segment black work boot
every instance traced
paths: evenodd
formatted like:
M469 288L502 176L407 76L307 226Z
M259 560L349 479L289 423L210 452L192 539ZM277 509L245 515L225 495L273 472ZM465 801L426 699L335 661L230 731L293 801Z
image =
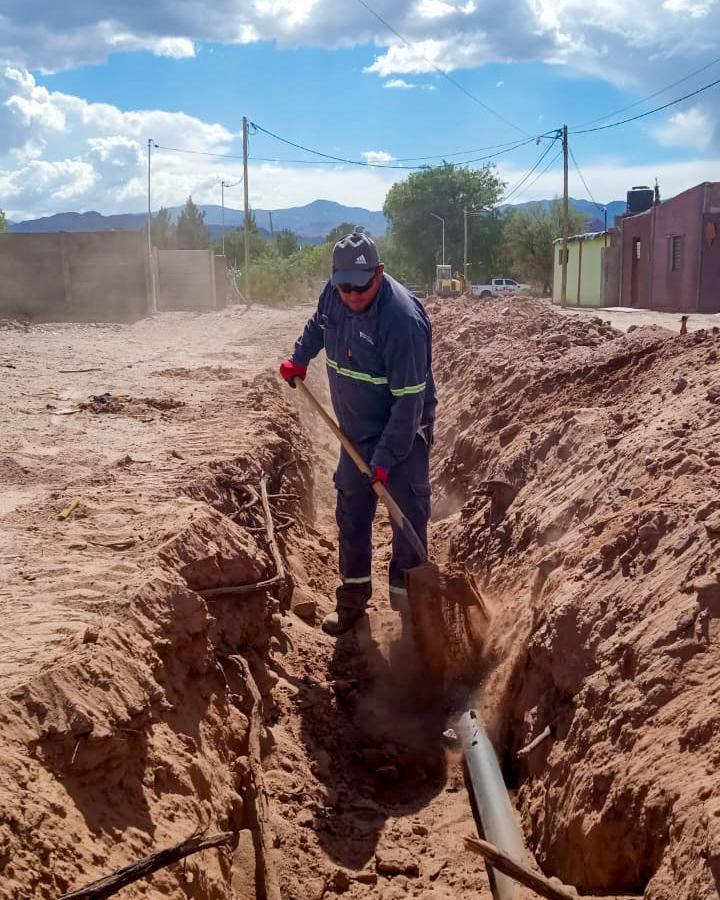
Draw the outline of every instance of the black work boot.
M321 626L323 631L332 636L338 636L349 631L364 614L366 606L372 595L372 587L369 583L360 585L343 585L336 589L336 609L325 617Z

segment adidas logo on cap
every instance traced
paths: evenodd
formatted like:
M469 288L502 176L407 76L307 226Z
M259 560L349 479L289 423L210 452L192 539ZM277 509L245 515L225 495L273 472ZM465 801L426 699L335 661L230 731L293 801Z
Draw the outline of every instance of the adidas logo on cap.
M362 253L361 255L357 257L355 261L356 265L367 265L367 262L365 257Z

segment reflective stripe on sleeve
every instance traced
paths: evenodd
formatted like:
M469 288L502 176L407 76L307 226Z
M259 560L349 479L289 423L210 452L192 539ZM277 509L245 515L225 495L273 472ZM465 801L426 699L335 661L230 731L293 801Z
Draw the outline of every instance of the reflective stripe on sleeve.
M426 389L426 382L423 383L406 387L404 388L391 389L392 396L399 397L408 395L412 395L420 393Z
M371 582L371 575L366 577L350 578L344 578L342 582L346 585L355 584L365 584Z

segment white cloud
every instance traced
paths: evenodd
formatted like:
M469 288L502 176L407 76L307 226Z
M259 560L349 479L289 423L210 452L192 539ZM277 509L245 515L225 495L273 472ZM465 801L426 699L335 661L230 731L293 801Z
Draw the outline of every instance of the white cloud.
M146 139L151 136L162 146L235 154L237 137L223 127L184 114L153 110L125 112L106 104L95 104L67 94L47 91L26 72L15 69L0 75L0 196L11 219L19 220L73 209L79 211L94 209L107 214L143 210L146 202ZM379 209L390 186L407 175L402 170L349 167L306 166L301 170L280 164L250 163L251 206L273 208L300 205L319 198ZM152 193L153 207L181 204L190 193L198 203L219 203L221 180L240 183L227 191L227 206L242 208L242 161L183 154L162 150L153 150ZM620 157L590 165L583 162L582 146L578 154L586 178L598 202L621 198L632 184L651 183L658 175L663 196L669 196L700 182L712 179L720 168L720 159L626 166ZM562 190L562 172L559 164L515 196L513 202L557 196ZM528 165L509 166L502 161L499 173L512 185L526 173ZM363 153L367 161L383 164L394 160L390 152L376 149ZM575 197L586 196L583 185L571 169L570 193Z
M713 125L709 116L697 107L693 107L685 111L679 112L671 116L667 121L653 129L652 133L660 143L666 146L684 147L704 150L710 145L713 133Z
M496 84L496 88L498 88L502 87L505 83L503 80L499 80Z
M361 155L369 164L386 164L391 162L396 158L385 151L366 151L361 153Z
M79 0L65 5L54 0L3 0L0 18L0 64L49 71L102 61L111 52L141 50L177 58L189 58L207 41L225 44L274 41L281 47L311 46L324 48L374 44L379 55L366 71L397 82L407 75L432 72L434 64L448 72L495 62L536 61L559 65L644 94L668 82L668 69L684 71L713 57L720 42L720 0L635 0L631 16L623 0L522 0L386 0L377 7L390 24L413 45L408 47L357 3L340 3L330 0L215 0L210 14L202 0L185 0L181 3L96 0Z
M97 210L106 214L144 210L146 202L147 140L150 136L161 146L234 154L236 136L223 127L184 114L155 110L125 112L107 104L95 104L67 94L48 91L26 72L14 68L0 75L0 195L4 209L14 221L71 210ZM304 167L300 178L295 167L250 163L251 204L271 208L302 204L321 197L360 206L380 208L388 189L400 173L378 169ZM242 162L154 149L152 172L152 207L181 204L190 193L198 203L220 203L220 180L240 183L226 193L228 206L242 206ZM367 151L367 161L385 163L393 158L385 151Z
M194 43L186 38L169 38L162 38L155 43L153 47L153 51L155 55L168 57L176 59L193 58L196 54Z
M437 89L434 84L409 82L404 79L391 79L383 83L383 88L394 89L419 89L429 91L434 91Z
M708 15L715 4L715 0L664 0L663 7L668 10L675 13L687 14L692 18L702 18Z

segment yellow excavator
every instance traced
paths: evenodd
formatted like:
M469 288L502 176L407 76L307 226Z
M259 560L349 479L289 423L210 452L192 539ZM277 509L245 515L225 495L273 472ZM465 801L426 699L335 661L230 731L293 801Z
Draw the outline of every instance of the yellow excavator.
M459 297L463 292L463 288L462 279L457 276L453 277L451 265L439 264L436 267L435 294L440 297Z

